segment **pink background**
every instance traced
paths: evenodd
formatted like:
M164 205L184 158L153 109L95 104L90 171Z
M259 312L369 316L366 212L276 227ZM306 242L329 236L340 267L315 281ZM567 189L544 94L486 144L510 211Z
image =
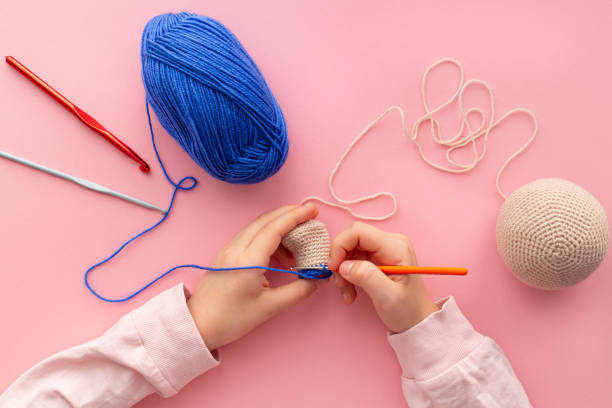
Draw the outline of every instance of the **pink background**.
M468 78L483 78L495 90L498 113L522 105L535 111L542 129L532 147L509 168L501 183L507 193L534 179L554 176L572 180L592 192L612 215L611 156L612 3L606 1L491 2L321 1L174 1L32 2L3 0L0 6L0 50L21 60L140 153L154 167L149 177L140 173L136 166L7 65L0 66L1 149L165 206L171 191L156 163L146 125L139 56L140 36L147 19L162 12L186 10L218 18L236 34L262 70L286 115L291 143L289 160L276 176L256 186L238 186L215 181L194 164L155 121L160 149L173 176L194 175L201 181L196 191L179 195L173 215L164 226L92 277L96 287L107 296L124 294L177 263L209 263L217 250L240 228L261 212L312 194L327 196L327 174L352 138L390 104L405 108L409 122L423 113L418 89L424 69L442 56L462 60ZM504 267L495 249L494 227L501 200L494 191L494 173L505 158L527 139L531 123L524 117L512 119L491 136L490 153L476 171L459 177L429 169L399 130L399 119L392 115L357 149L336 181L340 195L351 197L384 189L398 193L401 208L395 218L378 226L406 233L413 239L421 265L466 265L471 271L466 278L438 277L427 279L434 298L453 294L476 328L495 339L504 349L535 407L600 407L612 405L612 325L608 299L612 284L609 256L588 280L570 289L550 293L531 289L518 282ZM82 272L128 237L159 219L157 213L102 195L0 159L0 183L2 187L0 255L1 390L32 365L55 352L98 335L128 311L182 280L193 289L200 273L196 271L179 271L131 302L113 305L99 302L83 287ZM398 366L369 300L361 294L355 306L345 307L333 285L327 285L310 299L221 350L223 365L191 383L173 400L151 396L138 406L158 407L329 406L403 406ZM455 79L453 71L441 69L431 87L432 105L448 96ZM323 207L320 216L334 236L353 221L343 212ZM387 208L384 201L362 209L374 214Z

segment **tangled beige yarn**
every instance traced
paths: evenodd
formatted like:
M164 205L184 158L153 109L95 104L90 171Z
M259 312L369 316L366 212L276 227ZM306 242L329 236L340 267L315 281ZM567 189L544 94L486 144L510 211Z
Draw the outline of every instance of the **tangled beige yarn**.
M310 267L326 265L328 263L330 254L330 240L328 232L325 225L321 222L316 220L310 220L297 226L282 238L281 244L286 248L294 255L296 267Z
M496 230L498 250L506 265L518 279L531 286L543 289L558 289L570 286L583 280L591 274L601 263L607 251L609 243L609 227L605 212L598 200L585 190L571 182L560 179L540 179L521 187L510 195L502 206L497 222Z

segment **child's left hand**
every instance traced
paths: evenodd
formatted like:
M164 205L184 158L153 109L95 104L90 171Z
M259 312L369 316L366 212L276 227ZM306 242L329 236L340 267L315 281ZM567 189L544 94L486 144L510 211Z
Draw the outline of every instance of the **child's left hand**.
M291 283L271 289L263 270L236 270L238 271L207 272L203 275L194 293L188 301L188 306L200 333L209 350L214 350L241 337L282 310L310 296L317 288L317 281L305 279L298 279ZM231 267L253 265L267 266L275 252L282 257L286 255L280 245L282 237L299 224L316 217L318 210L312 203L301 206L285 206L261 215L249 225L237 234L217 255L211 266L216 267Z

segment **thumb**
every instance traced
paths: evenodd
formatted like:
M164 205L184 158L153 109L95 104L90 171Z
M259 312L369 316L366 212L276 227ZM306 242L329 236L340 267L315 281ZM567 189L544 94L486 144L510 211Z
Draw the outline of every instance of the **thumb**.
M393 289L394 282L387 277L383 272L372 263L368 261L345 261L340 265L339 272L343 278L353 284L362 288L372 300L381 300L390 293Z
M307 298L318 288L318 281L307 279L296 279L295 281L275 288L271 288L265 293L263 297L265 304L265 309L272 315L276 314L288 307L294 305Z

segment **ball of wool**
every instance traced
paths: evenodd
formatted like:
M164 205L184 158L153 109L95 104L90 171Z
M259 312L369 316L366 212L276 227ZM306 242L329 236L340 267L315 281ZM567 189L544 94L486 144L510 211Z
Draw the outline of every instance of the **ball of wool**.
M497 247L505 264L518 279L533 287L544 289L558 289L568 287L585 279L598 267L604 258L609 244L609 228L605 211L602 206L594 196L574 183L560 179L540 179L526 185L512 193L506 200L501 209L496 226Z
M141 48L142 74L147 100L165 129L191 157L194 161L215 178L232 183L244 184L260 182L276 173L284 163L288 152L288 141L283 113L254 62L235 36L224 26L214 19L189 13L168 13L154 17L147 23L143 33Z
M282 238L281 244L292 253L295 259L295 265L298 267L311 267L327 265L330 254L330 240L328 232L325 225L321 222L316 220L310 220L297 226Z

